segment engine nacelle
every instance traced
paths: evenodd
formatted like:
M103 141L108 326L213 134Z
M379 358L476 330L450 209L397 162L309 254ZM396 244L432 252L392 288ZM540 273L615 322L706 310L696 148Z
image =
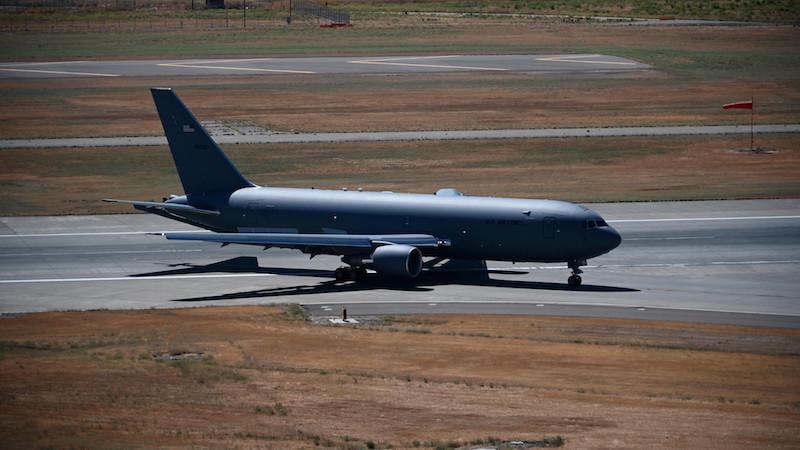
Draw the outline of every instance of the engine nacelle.
M407 245L394 244L378 247L372 254L373 267L379 274L396 277L411 278L415 278L421 272L423 263L421 252L415 247Z

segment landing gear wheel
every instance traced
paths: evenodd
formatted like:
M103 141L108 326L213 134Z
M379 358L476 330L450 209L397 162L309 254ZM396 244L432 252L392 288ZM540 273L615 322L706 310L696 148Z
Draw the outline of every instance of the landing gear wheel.
M361 267L355 268L347 266L343 266L345 267L340 267L335 270L334 274L336 281L357 281L366 278L367 273L365 269Z
M349 281L355 279L354 270L350 267L340 267L335 270L334 274L336 281Z
M586 260L574 260L568 262L568 266L572 271L572 275L568 279L568 285L572 287L579 287L582 282L580 275L583 271L579 267L587 265Z

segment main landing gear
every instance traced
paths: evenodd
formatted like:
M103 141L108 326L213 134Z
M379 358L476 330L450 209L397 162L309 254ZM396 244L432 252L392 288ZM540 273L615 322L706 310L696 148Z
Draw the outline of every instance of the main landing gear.
M568 285L572 287L578 287L582 284L582 279L580 275L583 271L579 267L587 264L585 260L580 261L569 261L568 266L572 271L572 275L568 279Z
M362 266L355 267L349 266L344 266L336 269L334 274L336 281L361 281L367 278L367 270Z

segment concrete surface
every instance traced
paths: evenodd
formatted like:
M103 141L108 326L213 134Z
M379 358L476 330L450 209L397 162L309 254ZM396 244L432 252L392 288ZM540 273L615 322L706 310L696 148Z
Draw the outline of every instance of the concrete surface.
M340 264L334 256L311 259L297 251L230 246L224 248L208 243L169 242L148 232L189 229L184 225L151 215L70 216L0 218L0 313L107 308L115 309L297 302L306 305L326 305L333 316L343 304L354 314L375 314L401 312L470 312L490 310L495 313L589 315L662 319L800 327L800 282L795 274L800 267L800 200L734 201L590 204L621 232L625 242L611 254L589 261L581 290L570 290L565 284L569 271L562 265L488 262L492 273L487 277L477 272L423 274L415 283L386 282L374 277L362 284L333 282L330 272ZM323 314L321 307L311 312Z
M297 75L320 74L421 73L464 71L561 73L566 72L612 72L649 69L648 65L624 58L599 54L529 55L457 55L407 56L343 57L301 57L217 59L145 60L119 60L111 61L95 60L24 63L20 62L0 63L0 78L118 77L167 76L209 76L291 74Z
M742 134L751 133L750 125L718 125L714 126L674 126L640 127L576 128L476 130L377 132L303 133L258 133L214 136L215 141L221 144L249 144L326 142L441 140L498 139L522 139L543 138L588 137L653 136ZM167 145L165 136L140 136L135 137L60 138L40 139L0 139L0 148L59 148L82 147L148 146ZM800 133L800 124L772 124L754 126L756 134L775 133Z

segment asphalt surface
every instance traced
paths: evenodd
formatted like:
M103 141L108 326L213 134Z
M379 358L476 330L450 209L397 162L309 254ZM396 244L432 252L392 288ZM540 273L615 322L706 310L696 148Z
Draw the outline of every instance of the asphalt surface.
M800 327L800 284L796 273L800 266L800 200L767 200L757 201L686 202L590 204L623 234L624 244L610 254L590 261L584 272L584 286L577 291L566 287L567 269L562 265L489 263L490 275L475 271L422 274L415 284L383 281L374 276L362 284L333 282L330 272L340 264L334 256L310 259L297 251L273 249L265 252L256 248L167 241L148 232L188 229L182 224L147 215L74 216L0 218L0 313L64 310L150 308L297 302L308 306L313 314L337 316L344 305L353 314L472 312L623 317L791 327Z
M207 76L291 74L297 75L328 74L426 73L475 71L480 72L533 72L552 73L575 72L613 72L649 69L648 65L620 57L593 54L549 55L529 55L467 55L339 57L210 59L152 60L125 60L109 61L95 60L24 63L18 62L0 63L0 78L49 78L84 77Z
M696 135L749 134L751 130L749 125L717 125L713 126L680 126L634 127L521 129L426 131L386 132L299 133L258 133L234 135L215 135L214 140L221 144L250 144L322 142L391 141L496 139L522 139L545 138L584 137L659 136ZM136 137L22 139L0 139L0 148L60 148L85 147L150 146L167 145L165 136L140 136ZM771 124L754 126L754 130L756 134L775 133L800 133L800 124Z

